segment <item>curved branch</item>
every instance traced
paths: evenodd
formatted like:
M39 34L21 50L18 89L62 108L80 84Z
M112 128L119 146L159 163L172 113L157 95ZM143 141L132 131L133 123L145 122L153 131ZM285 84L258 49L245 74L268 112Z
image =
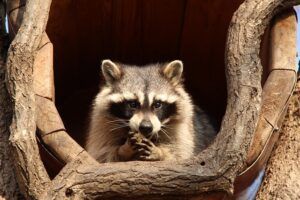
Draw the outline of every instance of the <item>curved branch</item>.
M17 199L18 197L19 191L14 171L12 168L13 164L13 160L9 153L9 147L8 143L9 139L9 126L11 118L12 112L8 94L7 92L5 80L5 64L7 49L8 39L6 30L5 25L5 13L6 15L4 1L0 0L0 61L0 161L1 159L0 168L0 194L1 198L8 199Z
M245 156L247 154L250 143L249 142L253 136L254 131L256 127L261 104L261 81L262 67L259 55L262 35L273 16L280 10L297 3L296 1L282 0L246 0L239 8L233 17L229 28L226 49L226 71L228 98L226 112L222 124L222 129L216 142L219 146L225 141L221 138L228 138L229 135L234 138L229 144L235 144L227 149L225 155L229 155L228 160L230 157L230 153L240 148L243 152L237 155L238 163L240 170L245 164Z
M38 199L38 197L44 190L50 181L39 156L39 152L35 136L35 131L36 127L35 120L35 110L32 73L33 69L34 55L46 26L51 0L28 0L26 6L21 26L9 49L7 61L6 65L7 69L7 86L11 99L13 113L12 120L10 127L11 136L10 137L16 172L21 191L25 195L29 198Z

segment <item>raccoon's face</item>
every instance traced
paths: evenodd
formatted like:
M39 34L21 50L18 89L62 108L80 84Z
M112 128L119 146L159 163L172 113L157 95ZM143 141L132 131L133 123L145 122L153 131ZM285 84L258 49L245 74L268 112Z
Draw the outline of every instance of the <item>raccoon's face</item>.
M99 99L103 108L110 118L114 119L117 121L122 122L119 127L123 128L127 126L134 132L139 132L150 138L157 138L161 136L166 137L170 137L169 133L172 128L168 126L169 122L176 120L178 116L178 112L180 108L180 99L181 97L177 89L181 88L181 79L183 68L182 61L176 61L166 64L151 65L142 67L130 66L111 62L110 60L104 60L102 64L102 71L105 81L105 85L100 93L101 99Z

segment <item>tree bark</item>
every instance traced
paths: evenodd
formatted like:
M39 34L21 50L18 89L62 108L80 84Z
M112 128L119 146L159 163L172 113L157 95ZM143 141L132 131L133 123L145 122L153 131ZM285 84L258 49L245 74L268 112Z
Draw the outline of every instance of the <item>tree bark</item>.
M9 145L9 125L11 122L12 111L11 106L8 95L5 85L4 67L3 58L0 58L0 198L9 199L18 199L19 191L17 185L16 179L13 168L13 162Z
M296 89L291 99L285 119L281 131L277 134L280 134L278 142L277 142L267 166L264 180L260 188L260 190L257 196L257 200L274 199L300 199L300 179L299 181L300 173L300 129L300 80L299 78Z
M13 162L9 145L9 126L11 122L12 110L10 102L5 83L5 63L8 41L8 37L7 33L5 29L5 5L3 1L0 1L0 23L1 21L0 28L0 199L18 199L20 196L20 194L17 183L13 168Z
M22 22L17 34L10 46L8 52L6 64L7 90L11 99L12 115L10 127L10 144L12 148L12 153L14 160L14 165L16 174L21 192L29 199L38 199L41 194L47 187L50 181L49 177L40 158L39 152L36 140L35 107L35 97L33 89L33 65L36 52L47 23L51 1L49 0L27 0Z

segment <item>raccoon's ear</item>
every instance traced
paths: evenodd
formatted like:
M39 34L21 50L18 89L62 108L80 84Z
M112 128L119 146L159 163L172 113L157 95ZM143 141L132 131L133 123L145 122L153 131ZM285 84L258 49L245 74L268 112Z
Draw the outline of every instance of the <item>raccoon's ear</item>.
M171 81L171 83L175 85L181 82L182 79L183 65L182 61L178 60L175 60L169 63L165 66L163 67L162 72L165 77L169 80Z
M122 72L120 66L119 66L111 61L112 60L104 60L102 61L102 65L101 67L102 73L107 83L112 83L120 79L122 75Z

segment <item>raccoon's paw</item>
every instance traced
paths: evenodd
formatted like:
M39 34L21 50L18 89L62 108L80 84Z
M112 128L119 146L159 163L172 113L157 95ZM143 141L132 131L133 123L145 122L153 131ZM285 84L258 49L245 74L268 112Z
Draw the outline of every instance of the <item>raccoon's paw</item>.
M129 143L134 147L137 145L135 144L141 143L144 138L144 137L143 135L139 133L129 132L128 137Z
M157 147L150 141L144 138L140 143L136 143L134 149L136 150L136 154L135 157L137 160L148 161L157 161L161 160L161 150Z
M135 149L134 151L133 147L127 139L126 143L119 147L117 153L120 159L120 160L125 161L131 160L135 153Z

